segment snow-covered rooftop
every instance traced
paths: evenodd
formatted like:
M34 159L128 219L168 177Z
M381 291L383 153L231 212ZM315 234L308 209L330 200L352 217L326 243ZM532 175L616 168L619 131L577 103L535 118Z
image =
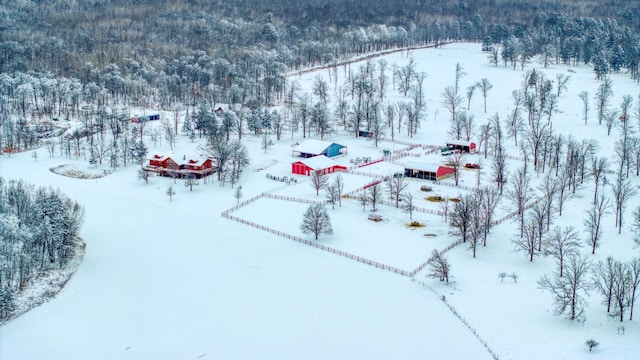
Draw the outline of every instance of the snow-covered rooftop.
M436 172L441 165L439 164L432 163L412 162L407 162L404 167L408 169L418 170L421 171Z
M313 157L300 160L299 162L301 162L309 167L314 170L319 170L329 168L339 164L333 161L324 155L319 155Z
M321 140L311 139L307 139L294 148L294 151L302 153L313 154L320 154L326 149L334 143L326 141Z

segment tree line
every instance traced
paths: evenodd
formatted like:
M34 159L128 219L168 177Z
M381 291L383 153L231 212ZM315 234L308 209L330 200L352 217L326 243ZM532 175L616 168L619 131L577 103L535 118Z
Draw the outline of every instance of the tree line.
M575 5L571 2L527 2L505 3L486 1L452 3L440 1L402 2L359 1L301 2L264 1L256 2L201 1L160 4L146 1L11 2L3 5L5 17L0 35L0 114L21 119L14 122L54 117L77 118L84 104L98 109L108 105L146 107L154 104L168 110L178 105L195 107L198 103L207 103L212 109L217 103L238 104L256 109L284 100L287 94L287 75L289 71L317 65L337 66L340 61L375 51L451 41L482 41L495 52L494 62L522 66L540 53L548 61L592 64L600 75L626 68L636 78L639 59L638 22L632 11L635 4L616 1Z
M10 317L15 308L14 298L16 294L38 276L50 270L64 268L83 246L79 233L84 217L84 208L79 204L58 191L51 188L41 187L37 188L21 180L6 180L0 177L0 318Z

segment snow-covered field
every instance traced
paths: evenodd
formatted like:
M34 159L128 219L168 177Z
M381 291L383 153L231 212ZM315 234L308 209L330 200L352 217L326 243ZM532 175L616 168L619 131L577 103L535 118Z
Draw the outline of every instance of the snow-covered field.
M619 322L608 318L597 294L591 294L585 323L572 322L553 315L552 298L537 287L536 280L557 268L552 258L538 257L530 264L522 253L515 253L511 242L517 227L508 220L492 230L486 248L480 248L475 260L463 244L448 252L455 284L447 286L419 272L413 279L388 272L223 218L219 215L236 204L231 187L220 188L217 182L197 185L192 192L178 183L173 202L164 194L172 179L153 177L148 185L136 180L137 166L119 169L106 177L80 180L55 174L49 168L65 165L83 167L66 158L52 157L42 148L36 163L29 152L0 158L0 174L6 178L22 178L38 185L54 186L85 206L87 215L82 235L87 245L85 260L63 291L53 300L0 327L0 359L416 359L491 359L490 354L469 327L502 359L630 359L640 357L640 323L624 320L625 334L618 332ZM407 229L408 215L392 207L380 206L383 222L373 223L356 200L344 200L343 206L330 211L335 234L318 239L324 245L410 271L426 260L433 249L442 249L455 240L440 216L414 212L414 218L427 226L414 230ZM479 124L497 112L505 119L511 106L511 91L520 87L522 71L489 65L478 44L455 44L438 49L412 51L419 70L429 74L425 84L428 113L416 137L398 136L400 140L429 145L443 145L448 128L449 113L442 107L441 90L453 84L455 62L459 62L468 74L461 79L461 90L485 77L494 85L487 99L488 113L483 113L482 96L476 94L470 106ZM298 184L287 185L266 178L266 174L291 177L291 145L303 139L288 135L266 152L260 149L261 138L243 137L253 159L241 180L245 200L263 192L322 201L305 177L297 176ZM572 76L568 90L559 99L560 113L552 117L555 131L599 140L602 155L611 157L617 129L609 138L592 111L588 125L584 125L579 91L587 90L594 95L598 84L589 68L557 65L544 70L550 80L560 71ZM262 198L233 212L234 216L307 239L299 228L305 204ZM604 219L603 241L592 260L613 256L623 262L640 253L633 243L629 224L631 211L640 205L639 194L627 204L627 224L618 236L612 215ZM347 166L354 157L379 158L381 150L404 147L386 142L379 145L340 132L330 140L349 146L349 153L336 161ZM588 184L567 205L567 210L554 224L580 229L592 194ZM360 169L370 176L345 174L346 192L371 182L376 175L388 175L402 170L401 166L382 163ZM409 185L418 206L438 210L438 205L423 199L432 194L454 197L465 191L439 184L429 194L418 190L423 181L411 179ZM626 75L612 75L616 107L627 93L637 101L639 89ZM198 145L181 136L173 155L192 154ZM476 186L476 171L464 170L461 185ZM295 78L307 89L322 71ZM407 64L405 52L386 56L387 63ZM497 211L497 218L514 210L504 199ZM590 353L583 344L592 337L601 344ZM150 144L150 153L170 154L169 146L155 147ZM497 278L500 272L518 273L518 281ZM442 295L466 322L468 327L440 300ZM392 100L402 99L391 87L387 93ZM518 155L511 139L507 140L511 154ZM514 171L521 164L510 160L508 169ZM480 162L480 155L468 157L467 162ZM489 170L480 172L484 182ZM483 165L490 169L490 158Z

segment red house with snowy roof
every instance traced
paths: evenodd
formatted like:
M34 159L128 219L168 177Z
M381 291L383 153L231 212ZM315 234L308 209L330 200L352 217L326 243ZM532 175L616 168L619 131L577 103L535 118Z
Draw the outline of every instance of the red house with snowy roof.
M185 161L179 163L170 157L156 154L149 160L149 164L145 168L146 170L154 172L161 176L178 177L180 178L192 175L197 178L201 178L213 174L218 169L211 158L207 158L185 157Z

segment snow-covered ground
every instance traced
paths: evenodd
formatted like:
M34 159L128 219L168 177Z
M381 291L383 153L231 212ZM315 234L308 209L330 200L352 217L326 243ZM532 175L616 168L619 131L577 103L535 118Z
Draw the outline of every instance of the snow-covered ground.
M191 359L388 359L488 359L492 357L470 328L502 359L628 359L640 357L640 326L637 320L624 322L625 334L619 334L620 323L609 319L597 293L590 296L585 323L572 322L553 315L551 297L537 288L536 280L557 268L552 258L538 257L530 264L522 253L513 252L514 223L507 221L496 227L475 260L463 244L448 252L455 283L449 287L419 272L413 279L388 272L223 218L219 215L236 204L231 187L202 183L191 192L178 182L173 202L164 194L172 179L152 177L148 185L136 180L136 165L97 179L76 179L55 174L48 169L62 165L83 168L74 160L50 156L41 148L37 162L28 153L0 157L0 174L6 178L22 178L38 185L55 186L85 206L87 215L82 235L87 245L85 260L63 291L53 300L0 327L0 359ZM442 249L454 241L440 216L414 212L414 218L427 226L413 230L407 229L408 215L392 207L380 206L383 222L373 223L356 200L344 200L343 206L330 211L335 234L319 238L318 243L410 271L426 260L433 249ZM454 44L443 48L412 51L419 70L429 73L425 84L428 114L415 138L399 135L400 140L429 145L444 145L449 115L442 105L441 90L453 84L455 62L459 62L468 74L461 79L461 90L485 77L494 84L487 99L488 111L484 114L481 95L476 94L470 106L479 124L497 112L505 119L511 106L511 91L520 87L522 71L489 65L478 44ZM289 134L265 153L260 147L262 139L246 135L243 141L250 151L252 163L242 177L243 201L263 192L321 201L306 178L297 175L298 184L287 185L268 179L264 175L291 176L292 144L303 139ZM598 139L602 155L611 157L617 130L608 138L604 126L598 126L594 110L585 126L578 92L586 90L595 95L597 86L590 68L557 65L543 70L551 80L559 71L571 76L569 88L559 99L560 113L553 116L553 129L577 137ZM313 239L298 230L305 204L262 198L233 212L235 216L306 239ZM612 216L606 218L602 245L593 257L596 261L610 255L623 262L640 253L633 245L629 223L618 236ZM375 148L372 143L341 132L329 139L348 146L350 152L336 160L346 166L356 157L378 158L382 149L396 150L404 146L385 142ZM454 197L463 192L446 179L440 186L412 179L408 183L418 206L438 210L440 206L423 199L432 194ZM588 184L567 204L567 210L554 224L580 229L592 193ZM387 175L403 170L398 164L381 163L359 169L366 175L343 174L347 192L371 182L377 175ZM616 107L627 93L637 101L638 87L625 75L613 75ZM198 145L181 136L175 150L150 144L150 154L193 154ZM409 61L406 52L386 56L387 63L401 66ZM460 184L475 187L476 171L464 170ZM295 78L306 88L310 88L316 72ZM512 206L503 199L496 217L512 212ZM518 273L518 281L498 279L499 272ZM592 337L601 344L590 353L583 344ZM640 203L640 195L630 200L626 218ZM441 301L441 295L467 323L468 327ZM387 92L391 101L402 99L391 87ZM421 183L433 186L433 193L420 192ZM521 166L515 159L508 164L511 172ZM512 154L518 156L511 139L506 140ZM467 162L481 162L480 155L467 157ZM486 180L489 170L481 171L481 180Z

